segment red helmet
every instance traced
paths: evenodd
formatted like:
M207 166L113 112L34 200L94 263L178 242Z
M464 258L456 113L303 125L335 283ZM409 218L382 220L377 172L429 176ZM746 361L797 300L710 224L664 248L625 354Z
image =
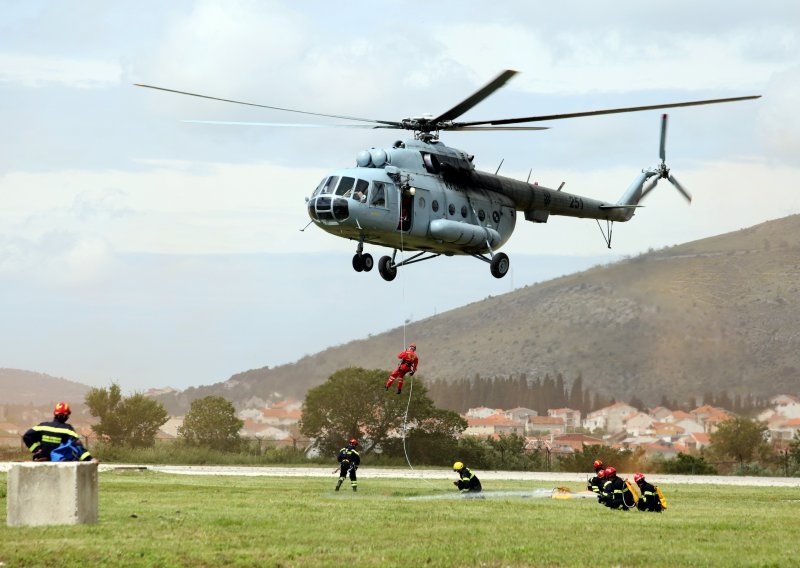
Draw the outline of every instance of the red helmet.
M605 477L612 477L616 476L616 468L610 466L604 470Z
M634 476L634 481L638 484L639 482L644 480L644 475L641 473L636 473Z
M601 469L604 468L604 465L602 461L598 459L593 462L593 468L597 470L597 469Z
M356 446L358 445L358 441L354 438L352 438L349 440L349 444L352 446Z
M415 351L416 351L417 347L415 343L410 343L409 348Z
M604 478L605 476L605 471L602 469L598 469L597 473L597 477L600 478Z
M71 414L71 410L67 402L60 402L55 405L54 411L54 415L59 416L57 415L62 415L67 416Z

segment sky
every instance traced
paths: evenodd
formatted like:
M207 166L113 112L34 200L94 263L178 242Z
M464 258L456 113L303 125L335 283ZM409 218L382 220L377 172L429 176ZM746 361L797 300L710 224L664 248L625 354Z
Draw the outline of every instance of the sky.
M800 6L797 2L679 1L571 2L568 9L530 2L334 2L202 1L192 2L2 1L0 44L0 367L34 370L101 387L117 380L127 391L210 384L247 369L277 365L551 277L658 248L710 236L800 212ZM186 120L305 122L301 115L199 99L134 87L136 82L279 107L388 120L448 110L505 69L520 71L508 84L460 118L481 120L748 95L764 95L756 101L670 110L666 164L693 196L691 207L666 183L661 183L630 223L615 225L613 249L608 251L594 221L551 217L547 224L520 223L505 249L513 268L503 281L492 278L485 263L451 257L401 269L399 279L387 284L376 273L356 274L349 265L356 245L309 226L304 200L329 170L352 166L360 149L389 146L404 133L323 128L279 128L198 124ZM443 142L474 154L477 168L493 172L503 159L502 174L551 186L598 199L616 200L641 169L658 164L659 110L541 123L551 129L538 132L444 133Z

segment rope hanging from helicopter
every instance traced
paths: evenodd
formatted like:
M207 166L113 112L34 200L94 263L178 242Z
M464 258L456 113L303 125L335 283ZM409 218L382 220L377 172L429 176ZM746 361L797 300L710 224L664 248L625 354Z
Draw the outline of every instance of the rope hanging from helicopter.
M402 435L402 441L405 458L410 469L416 473L416 471L410 461L407 449L406 438L408 416L413 393L414 375L411 374L409 380L409 392L403 420ZM403 338L402 349L406 350L406 333L407 319L405 315L406 308L405 277L401 277L401 299L403 326ZM401 265L405 262L404 240L403 212L402 201L402 193L399 199L401 199L400 238L400 243ZM420 478L429 485L434 486L431 482L424 478L420 472Z

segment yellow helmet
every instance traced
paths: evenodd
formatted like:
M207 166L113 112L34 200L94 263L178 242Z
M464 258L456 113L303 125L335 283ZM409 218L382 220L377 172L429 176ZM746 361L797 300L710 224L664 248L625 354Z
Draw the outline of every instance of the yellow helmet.
M453 470L455 471L459 471L463 469L464 468L464 464L463 463L459 461L460 462L455 462L453 465Z

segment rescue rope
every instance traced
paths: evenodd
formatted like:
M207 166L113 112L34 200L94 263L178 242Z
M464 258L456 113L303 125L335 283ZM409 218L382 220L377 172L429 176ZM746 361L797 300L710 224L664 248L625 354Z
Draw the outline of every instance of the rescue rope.
M409 392L403 422L402 435L402 439L404 454L408 465L412 472L417 473L410 461L407 450L406 439L407 421L413 390L413 373L409 379ZM405 316L406 303L405 296L405 278L403 276L401 286L401 300L402 312L401 316L403 321L403 344L402 349L406 350L406 331L407 319ZM401 223L400 240L401 264L404 263L404 237L402 213L402 204L401 206ZM435 486L431 482L424 478L421 472L419 472L420 478L431 486ZM402 194L401 196L401 204L402 202Z

